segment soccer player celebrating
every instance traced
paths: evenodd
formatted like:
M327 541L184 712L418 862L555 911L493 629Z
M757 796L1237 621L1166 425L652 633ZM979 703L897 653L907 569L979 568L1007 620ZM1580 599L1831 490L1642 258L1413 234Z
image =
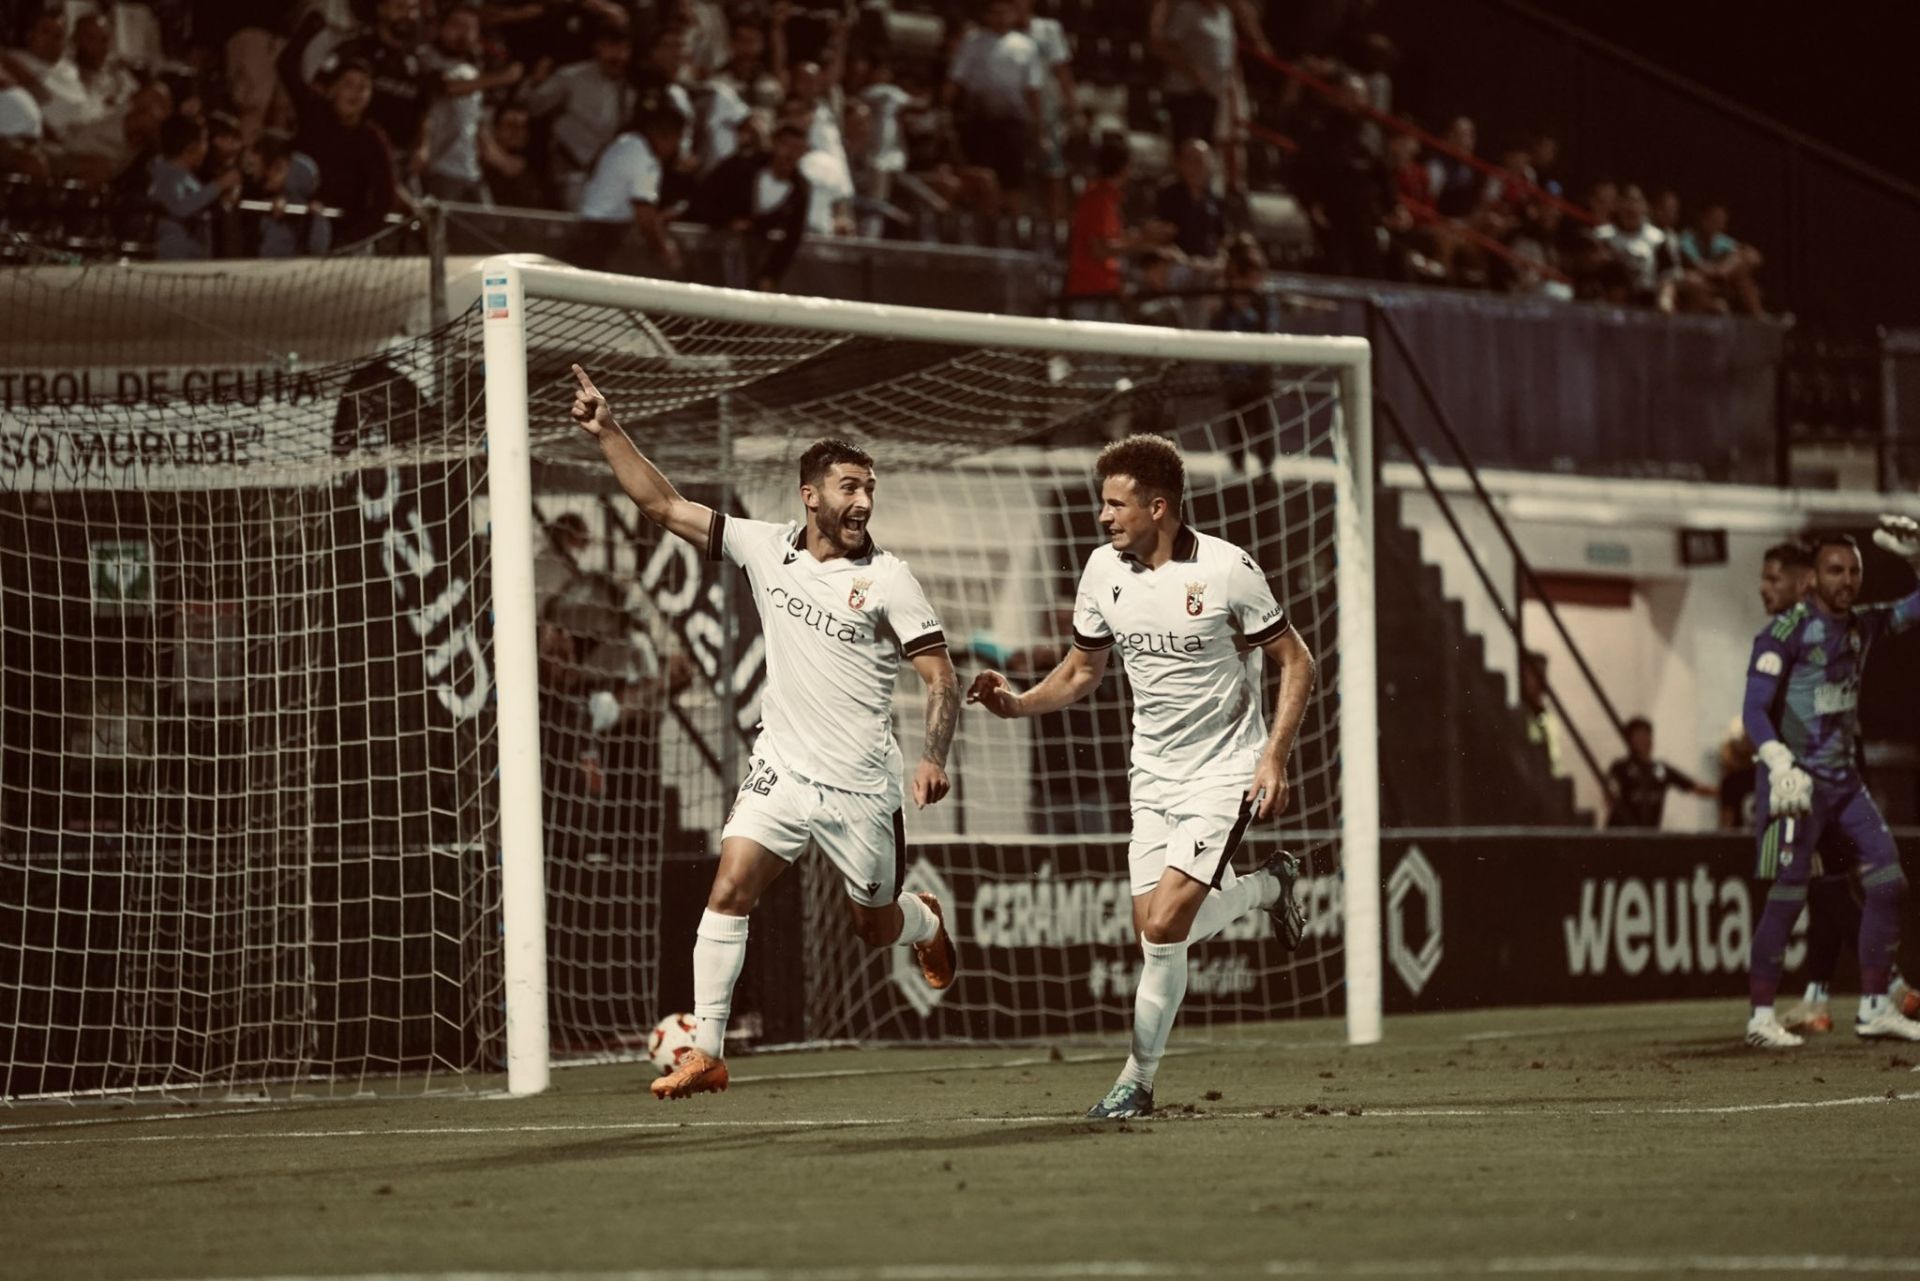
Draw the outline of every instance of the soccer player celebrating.
M893 689L901 656L911 662L927 688L925 742L910 788L917 807L934 804L950 790L945 765L959 709L957 684L938 618L906 564L875 546L868 530L875 490L873 459L845 441L818 440L799 459L804 521L777 524L734 518L683 498L622 431L586 372L577 365L573 419L598 443L620 485L650 520L716 560L725 557L745 571L766 637L767 679L761 702L764 725L722 835L721 857L693 948L695 1047L649 1088L657 1099L674 1099L726 1089L729 1075L721 1054L732 994L744 961L749 915L765 891L812 840L844 874L854 930L871 947L913 946L927 984L943 989L953 982L957 958L935 896L901 892L905 863L900 751L890 726Z
M1759 878L1773 882L1751 944L1749 1045L1788 1049L1804 1041L1779 1023L1773 1008L1789 933L1805 901L1816 849L1829 831L1844 840L1854 852L1863 898L1858 947L1862 994L1854 1029L1858 1038L1920 1041L1920 1023L1904 1015L1888 998L1892 961L1898 943L1900 898L1905 884L1892 838L1858 771L1858 693L1868 651L1878 637L1920 624L1920 588L1894 603L1855 607L1863 575L1858 544L1845 534L1817 540L1812 593L1769 622L1754 642L1743 707L1743 721L1757 748L1756 815ZM1907 517L1884 516L1874 540L1920 568L1920 525Z
M1100 523L1110 542L1090 555L1079 584L1070 652L1039 685L1016 695L999 671L983 671L972 682L967 698L1003 718L1041 716L1084 698L1100 684L1111 651L1118 649L1135 697L1130 780L1132 823L1129 857L1134 923L1146 959L1135 999L1130 1056L1113 1089L1087 1112L1089 1118L1120 1119L1152 1114L1154 1078L1188 982L1187 949L1251 910L1267 909L1289 950L1300 942L1305 919L1292 894L1298 862L1283 851L1250 876L1236 877L1230 861L1250 821L1282 812L1288 799L1287 763L1313 678L1314 661L1250 556L1230 543L1196 531L1181 521L1185 466L1175 446L1157 435L1135 435L1105 448L1095 466L1101 489ZM1280 685L1271 733L1261 712L1260 651L1280 665Z

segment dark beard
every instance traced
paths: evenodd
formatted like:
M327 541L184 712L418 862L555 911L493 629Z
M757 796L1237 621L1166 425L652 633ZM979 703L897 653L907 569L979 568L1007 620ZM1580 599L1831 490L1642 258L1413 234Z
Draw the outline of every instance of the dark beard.
M846 522L846 513L843 511L830 516L823 512L817 523L822 537L841 553L852 553L865 545L866 535L863 531L857 538L851 535Z

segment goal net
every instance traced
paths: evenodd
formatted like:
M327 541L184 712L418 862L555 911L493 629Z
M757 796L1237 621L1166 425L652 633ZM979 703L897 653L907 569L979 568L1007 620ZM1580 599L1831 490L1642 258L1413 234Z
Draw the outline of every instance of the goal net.
M1186 454L1190 521L1251 551L1321 666L1292 765L1293 805L1241 854L1254 865L1277 843L1312 855L1307 943L1286 955L1259 914L1195 951L1183 1026L1347 1012L1355 1040L1378 1036L1378 926L1364 345L1354 340L1247 337L965 316L727 293L501 259L488 264L482 306L431 338L393 342L375 358L303 368L298 383L128 404L104 395L0 413L0 1098L275 1085L322 1091L460 1086L502 1070L516 1092L542 1088L550 1059L634 1050L657 1018L687 1004L683 958L720 826L750 749L764 664L756 617L736 578L645 523L568 420L571 362L587 366L634 438L690 496L760 520L799 516L794 460L817 435L851 436L879 458L875 539L909 561L940 611L962 684L984 666L1035 680L1061 655L1078 571L1097 540L1092 458L1116 434L1159 430ZM950 798L906 817L908 883L941 893L964 960L961 981L935 995L852 937L836 873L817 857L797 868L797 930L756 930L750 965L769 972L744 1004L773 1040L1052 1041L1124 1028L1138 962L1125 875L1127 692L1118 661L1095 697L1053 717L1006 723L970 709L954 742ZM894 717L907 759L918 754L923 702L904 667Z

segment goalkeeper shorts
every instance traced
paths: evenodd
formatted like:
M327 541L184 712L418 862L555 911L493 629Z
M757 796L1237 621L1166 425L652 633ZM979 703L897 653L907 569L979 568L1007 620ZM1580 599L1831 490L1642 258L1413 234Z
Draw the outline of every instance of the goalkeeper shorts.
M1765 790L1756 792L1756 878L1801 885L1815 876L1849 872L1864 878L1899 866L1898 852L1887 824L1861 779L1852 776L1838 783L1815 779L1810 811L1802 815L1776 818L1769 814ZM1760 788L1766 787L1763 770Z
M1251 808L1243 796L1252 774L1232 773L1233 782L1178 783L1137 774L1132 778L1131 799L1132 833L1128 851L1131 892L1136 897L1152 891L1169 868L1217 890L1229 889L1237 879L1230 864L1251 819Z
M878 907L897 900L905 871L906 845L899 770L892 771L893 781L887 792L876 794L852 792L813 782L762 756L755 755L723 828L722 840L738 837L752 840L791 864L803 853L810 839L840 871L846 882L849 897L866 907Z

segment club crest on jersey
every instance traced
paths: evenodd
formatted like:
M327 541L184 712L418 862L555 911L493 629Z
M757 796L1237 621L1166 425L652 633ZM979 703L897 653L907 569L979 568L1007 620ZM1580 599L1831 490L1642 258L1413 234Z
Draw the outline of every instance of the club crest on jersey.
M867 599L867 592L873 582L873 578L855 578L852 582L848 597L848 607L858 610L864 609Z
M1185 609L1188 615L1198 617L1204 609L1204 594L1206 587L1205 582L1193 582L1186 585Z

